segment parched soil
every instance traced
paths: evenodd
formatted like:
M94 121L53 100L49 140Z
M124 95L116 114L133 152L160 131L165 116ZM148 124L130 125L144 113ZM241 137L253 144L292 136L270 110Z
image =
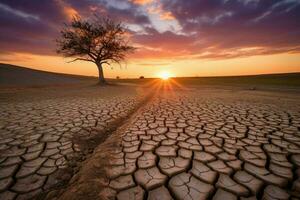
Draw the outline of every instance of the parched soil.
M0 95L2 101L1 108L0 175L0 199L58 199L62 200L83 199L204 199L296 199L300 197L300 94L287 92L249 90L194 87L175 87L161 83L155 87L115 86L99 88L87 87L65 90L50 89L44 92L34 90L10 95ZM24 98L25 93L30 95ZM45 94L44 98L39 95Z
M39 89L5 90L0 90L0 95L1 103L0 108L1 112L0 121L0 199L31 199L37 196L42 199L48 191L55 189L59 189L65 186L73 175L77 173L80 168L82 161L86 159L93 151L96 146L104 141L118 126L123 121L145 100L144 93L139 89L135 87L117 86L108 86L104 87L94 86L78 86L74 87L56 87Z
M257 91L251 91L203 89L192 89L185 88L174 90L162 89L155 93L150 101L144 105L122 126L102 144L98 146L92 156L86 161L81 171L74 177L66 190L60 191L58 199L187 199L279 199L300 198L299 178L300 172L300 110L299 95L295 94ZM51 199L58 193L54 193L48 197Z

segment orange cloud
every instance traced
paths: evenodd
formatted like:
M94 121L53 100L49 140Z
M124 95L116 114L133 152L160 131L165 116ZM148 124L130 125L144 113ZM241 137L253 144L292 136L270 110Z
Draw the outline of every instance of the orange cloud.
M57 0L57 2L63 9L64 14L66 15L69 20L71 20L73 17L78 16L79 16L79 13L73 8L63 1L59 0Z
M160 14L160 18L164 20L174 20L175 19L174 15L170 12L164 12Z
M170 12L168 11L164 11L161 6L160 4L159 6L155 5L157 6L152 6L147 8L148 13L152 14L156 14L159 15L160 19L163 20L173 20L175 19L174 15Z
M153 0L129 0L135 4L143 5L148 4L153 2Z
M79 16L79 14L76 10L71 7L64 7L64 11L68 18L69 19L71 19L75 16Z
M153 14L158 14L162 11L161 10L159 7L155 6L151 6L147 8L148 13Z

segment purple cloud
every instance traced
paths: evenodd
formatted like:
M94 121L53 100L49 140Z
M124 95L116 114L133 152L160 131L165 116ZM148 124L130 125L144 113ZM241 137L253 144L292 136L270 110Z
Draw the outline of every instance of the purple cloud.
M0 26L3 27L0 33L0 44L3 52L25 52L37 54L54 54L55 45L54 40L58 37L59 31L63 24L69 20L72 15L77 14L87 18L94 12L100 15L108 15L113 18L134 26L132 30L133 41L141 48L135 56L141 58L155 57L200 58L225 58L290 52L294 53L300 51L300 2L296 0L266 1L260 0L171 0L149 1L144 4L139 4L129 0L84 0L80 1L70 0L58 0L54 1L42 0L3 0L0 4ZM159 26L167 26L168 19L162 19L158 24L153 17L153 13L149 12L149 7L155 5L162 12L172 15L171 21L178 24L176 29L172 29L161 31ZM138 33L137 28L143 30Z

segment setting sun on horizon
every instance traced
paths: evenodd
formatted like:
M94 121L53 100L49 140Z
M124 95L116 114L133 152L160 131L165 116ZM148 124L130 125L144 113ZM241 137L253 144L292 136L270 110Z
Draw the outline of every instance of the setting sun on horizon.
M158 76L160 78L163 80L168 80L171 76L171 74L167 71L163 71L159 73Z
M161 71L167 71L176 77L190 77L213 76L247 75L260 74L300 72L300 54L282 53L284 54L266 55L261 55L221 60L209 60L211 59L203 60L160 60L149 60L133 59L129 60L127 64L121 67L117 65L112 67L105 67L104 72L108 78L114 78L119 75L122 78L136 78L143 76L150 78L158 78ZM55 56L36 55L25 53L14 53L5 56L0 54L1 62L27 67L35 69L62 73L82 75L93 76L97 76L97 70L93 63L84 62L82 61L70 63L66 63L70 60Z
M300 5L299 1L284 1L265 4L260 1L202 1L184 1L136 0L90 1L63 1L51 1L41 4L19 4L12 1L5 1L0 3L0 10L3 14L0 18L1 27L5 27L0 33L0 62L12 64L43 70L55 72L93 76L97 76L98 72L93 63L82 61L69 63L72 59L63 58L55 52L56 48L55 40L59 37L59 33L65 23L69 23L73 16L79 16L84 19L90 18L90 12L99 15L106 15L108 12L112 19L122 21L128 29L129 43L136 48L135 53L129 55L127 61L121 64L104 65L104 75L109 78L122 77L120 78L159 77L160 71L166 71L177 77L218 76L264 74L298 72L300 71L300 39L299 31ZM131 13L124 16L124 12ZM278 24L273 22L278 20Z
M94 200L99 199L138 200L201 199L205 200L242 199L300 199L300 0L0 0L0 7L0 177L0 200L38 199L43 200Z

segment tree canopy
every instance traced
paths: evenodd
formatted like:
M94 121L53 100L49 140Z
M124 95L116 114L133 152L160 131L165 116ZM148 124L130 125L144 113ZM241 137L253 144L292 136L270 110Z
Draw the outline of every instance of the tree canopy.
M136 49L129 44L128 32L124 26L121 22L116 22L108 18L102 18L98 16L93 16L95 17L89 20L84 20L79 17L74 17L70 24L65 24L65 26L61 32L61 37L57 41L57 53L61 54L65 57L75 58L71 62L80 60L83 61L87 61L95 63L98 67L99 73L99 79L102 78L104 82L104 77L101 77L100 70L102 70L102 76L103 76L102 64L112 65L110 64L115 63L121 64L121 62L125 60L127 54L132 52Z

